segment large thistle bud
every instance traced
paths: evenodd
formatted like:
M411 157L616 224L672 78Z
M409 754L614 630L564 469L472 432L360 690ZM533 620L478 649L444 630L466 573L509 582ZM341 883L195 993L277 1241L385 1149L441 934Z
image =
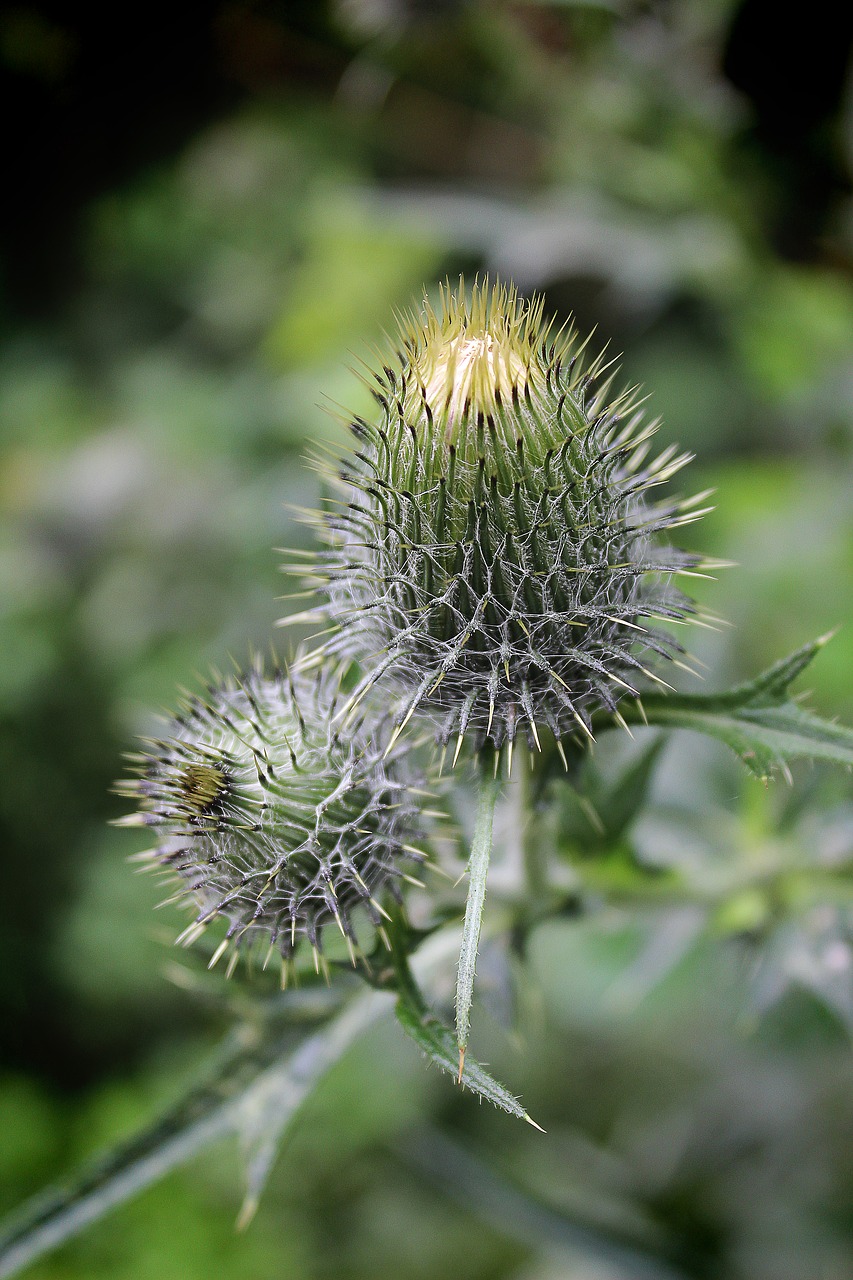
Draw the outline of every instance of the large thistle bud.
M192 943L218 916L227 919L227 931L214 955L214 962L230 944L234 962L239 950L261 940L287 962L302 938L320 953L324 927L333 922L340 930L354 954L358 908L381 930L384 911L379 899L387 890L398 899L407 863L424 859L408 842L418 827L417 810L409 789L410 778L399 756L385 756L378 726L350 725L345 735L336 733L337 683L327 671L315 679L297 671L265 677L257 668L244 677L212 685L206 698L190 699L163 739L153 741L148 752L135 757L137 777L119 786L122 792L139 800L139 813L123 821L153 828L158 845L143 857L177 874L184 886L177 896L195 909L195 920L180 940Z
M326 595L325 615L335 629L324 651L358 659L365 674L352 699L353 708L376 682L395 704L397 732L416 711L431 717L441 742L470 735L475 746L512 744L520 726L536 746L545 725L559 742L564 735L590 735L592 713L600 708L617 716L620 696L639 693L649 681L664 683L653 665L682 651L662 623L679 622L693 607L671 580L698 563L698 558L659 544L658 536L697 517L696 502L654 502L649 495L690 459L671 445L654 457L648 451L657 422L646 422L634 390L613 396L602 356L588 361L573 329L552 332L539 301L525 303L512 288L475 285L469 298L445 288L438 313L428 303L400 323L397 347L370 383L380 409L375 422L358 418L351 427L361 444L339 478L344 494L322 517L329 554L319 557L312 580Z

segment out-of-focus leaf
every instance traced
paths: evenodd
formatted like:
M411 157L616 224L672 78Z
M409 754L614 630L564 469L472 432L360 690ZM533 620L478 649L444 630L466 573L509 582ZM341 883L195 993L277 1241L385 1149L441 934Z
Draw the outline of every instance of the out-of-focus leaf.
M607 1006L613 1009L634 1009L660 987L699 942L706 927L707 913L702 905L687 904L655 913L653 920L649 922L641 950L627 965L611 985L607 994Z
M408 1137L400 1157L424 1174L444 1193L510 1238L516 1238L538 1251L544 1246L571 1256L573 1263L579 1253L602 1265L607 1275L631 1276L633 1280L676 1280L685 1273L664 1260L665 1243L649 1222L645 1239L636 1242L626 1237L629 1233L603 1229L599 1225L573 1220L517 1185L493 1167L437 1129L422 1129ZM571 1266L572 1274L594 1274Z
M758 1011L763 1013L775 1005L791 990L797 987L808 991L840 1020L849 1034L853 1034L853 920L850 909L821 902L800 918L783 920L764 941L757 954L751 987L753 1000Z
M559 779L554 787L560 806L559 829L559 843L575 846L583 853L596 854L617 844L640 811L647 798L649 783L664 740L658 736L638 751L612 775L605 775L594 757L586 754L576 784Z
M649 695L643 699L644 716L639 709L626 713L626 720L666 727L691 729L719 739L731 748L753 774L762 779L769 778L776 767L787 773L789 762L799 758L821 759L840 764L853 765L853 730L825 720L802 708L789 697L789 687L830 637L824 636L803 647L753 680L724 693L707 695Z
M272 1066L244 1093L235 1116L235 1126L240 1137L245 1163L246 1193L238 1220L238 1226L244 1227L253 1217L276 1156L283 1133L294 1114L325 1072L337 1061L356 1037L386 1009L386 1002L379 993L354 1000L329 1024L306 1039L289 1056Z
M245 1226L253 1215L286 1126L314 1087L357 1037L390 1010L387 994L380 990L356 995L320 1026L294 1024L288 1007L292 1000L303 1015L308 1011L305 1001L295 992L278 1012L283 1016L257 1026L242 1025L229 1037L208 1076L146 1130L111 1151L64 1186L48 1190L22 1207L0 1234L0 1280L9 1276L64 1242L222 1137L238 1136L246 1162L246 1194L238 1223ZM399 1021L437 1063L455 1074L458 1060L455 1038L450 1030L428 1022L406 1005ZM480 1096L534 1124L515 1099L474 1062L467 1065L462 1080ZM415 968L420 978L445 965L455 952L457 931L445 930L429 939L416 958ZM492 927L506 925L496 913Z
M254 1032L243 1027L231 1037L211 1074L145 1131L108 1154L68 1185L42 1194L23 1209L0 1239L0 1277L8 1277L71 1237L220 1138L236 1134L242 1138L247 1161L247 1192L239 1222L251 1219L284 1129L304 1099L355 1038L387 1009L387 1003L380 993L370 992L351 1001L340 1014L318 1030L303 1032L301 1039L291 1028Z

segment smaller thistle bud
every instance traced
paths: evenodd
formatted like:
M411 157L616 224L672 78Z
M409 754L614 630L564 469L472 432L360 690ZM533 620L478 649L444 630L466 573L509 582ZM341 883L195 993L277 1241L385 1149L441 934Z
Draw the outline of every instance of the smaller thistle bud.
M646 682L666 683L653 667L658 659L677 661L683 649L660 623L678 623L695 608L672 581L699 564L699 557L659 544L659 536L700 516L696 501L653 501L650 495L690 459L671 446L652 457L649 442L659 424L645 421L635 391L613 395L603 356L588 361L573 329L552 333L541 300L525 303L512 288L475 285L470 298L444 290L438 313L425 300L421 312L401 321L397 348L370 385L380 408L376 420L352 423L360 447L341 475L345 498L322 514L319 524L331 551L308 577L327 597L321 613L334 630L323 649L360 662L365 673L350 702L353 709L377 681L395 706L398 732L416 711L432 719L441 743L456 735L456 756L467 733L478 751L487 740L510 751L519 727L538 748L540 726L549 727L559 745L563 735L591 736L591 714L601 709L619 719L618 700L627 693L638 695Z
M380 931L386 912L378 899L387 892L399 902L406 864L425 860L410 843L419 826L411 778L400 755L384 753L380 725L352 724L343 735L333 728L338 695L336 682L327 670L315 677L296 670L267 677L256 669L244 677L212 684L206 699L190 699L164 739L151 742L149 753L135 757L137 777L120 785L120 792L139 800L139 812L122 822L153 828L158 845L141 858L175 873L185 884L176 898L194 906L197 918L179 939L188 944L199 937L209 923L222 916L229 924L211 964L231 945L230 973L241 949L265 940L269 956L277 949L285 966L302 938L309 942L319 964L323 930L332 922L342 932L354 961L356 941L355 915L359 908Z

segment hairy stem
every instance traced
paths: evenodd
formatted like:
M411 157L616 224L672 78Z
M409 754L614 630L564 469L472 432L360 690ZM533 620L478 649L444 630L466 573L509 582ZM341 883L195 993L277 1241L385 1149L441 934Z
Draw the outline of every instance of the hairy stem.
M456 996L456 1024L459 1053L459 1081L461 1082L464 1059L470 1032L470 1013L488 870L492 846L494 811L500 788L500 780L481 775L478 808L468 868L469 884L458 969Z

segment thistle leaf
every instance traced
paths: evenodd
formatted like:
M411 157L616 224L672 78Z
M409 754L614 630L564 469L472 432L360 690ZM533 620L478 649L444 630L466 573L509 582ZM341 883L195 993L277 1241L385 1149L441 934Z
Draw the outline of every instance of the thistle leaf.
M355 1038L387 1010L386 998L373 992L358 996L328 1023L294 1040L294 1029L271 1028L247 1041L247 1028L241 1028L230 1037L206 1081L189 1090L173 1108L134 1138L111 1151L66 1186L42 1193L23 1208L0 1237L0 1277L10 1276L70 1238L219 1139L235 1134L243 1138L247 1163L247 1193L239 1223L249 1222L282 1134L302 1102ZM261 1136L261 1125L274 1117L270 1141Z
M396 1008L398 1021L403 1029L438 1067L455 1078L459 1078L459 1061L456 1037L452 1031L432 1015L420 1013L404 999L399 999ZM461 1073L461 1084L497 1107L539 1128L512 1094L491 1076L476 1062L466 1057Z
M643 698L646 723L663 727L692 729L718 739L730 747L754 775L766 781L777 768L787 773L789 762L799 758L820 759L853 767L853 729L827 721L798 705L789 694L789 687L831 637L827 635L804 646L751 681L743 683L726 692L707 695L651 695ZM635 723L643 723L642 713L638 710L625 716Z

